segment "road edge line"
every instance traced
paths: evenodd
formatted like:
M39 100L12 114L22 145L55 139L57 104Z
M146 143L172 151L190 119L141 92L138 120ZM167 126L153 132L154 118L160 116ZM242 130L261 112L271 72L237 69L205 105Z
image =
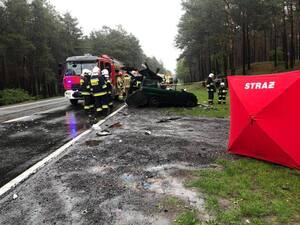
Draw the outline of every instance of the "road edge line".
M24 181L44 167L51 161L55 158L62 154L62 153L74 144L84 136L90 133L93 129L91 127L90 129L84 132L64 145L58 149L56 150L48 156L35 164L15 178L0 188L0 198ZM126 107L128 106L125 104L113 113L109 115L105 118L97 123L96 125L99 126L118 113Z

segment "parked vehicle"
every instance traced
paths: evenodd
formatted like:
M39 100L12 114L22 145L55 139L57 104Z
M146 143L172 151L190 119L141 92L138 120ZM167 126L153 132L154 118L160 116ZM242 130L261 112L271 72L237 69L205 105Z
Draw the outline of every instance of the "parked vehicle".
M119 61L106 55L98 56L94 56L87 54L83 56L74 56L67 58L62 70L63 76L63 83L65 91L65 97L70 100L71 104L76 105L81 98L77 95L72 95L76 92L80 90L80 77L84 69L92 70L96 65L101 69L99 70L108 69L113 87L113 95L117 97L120 95L124 95L122 87L123 75L120 71L123 64Z

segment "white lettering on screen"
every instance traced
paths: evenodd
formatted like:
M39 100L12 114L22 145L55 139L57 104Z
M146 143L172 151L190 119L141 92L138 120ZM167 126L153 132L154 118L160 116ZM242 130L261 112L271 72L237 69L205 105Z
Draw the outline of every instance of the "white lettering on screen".
M254 82L246 83L244 87L245 90L255 90L270 89L274 89L276 85L276 82L274 81L270 81L272 82Z

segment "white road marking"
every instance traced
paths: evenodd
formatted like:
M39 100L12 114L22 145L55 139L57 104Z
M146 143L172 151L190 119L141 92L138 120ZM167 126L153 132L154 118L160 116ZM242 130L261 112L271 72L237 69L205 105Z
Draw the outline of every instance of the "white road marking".
M53 101L64 100L66 99L63 97L59 97L61 98L57 98L48 100L43 100L35 102L26 103L24 104L20 104L12 106L10 106L0 107L1 110L13 109L14 108L22 107L34 105L41 103L48 103Z
M30 176L34 174L39 170L46 166L51 161L56 158L64 152L71 146L74 144L83 137L90 133L93 129L89 129L78 136L74 139L64 145L39 162L34 165L14 179L2 187L0 189L0 197L2 196L30 177ZM116 111L97 123L98 126L102 125L105 122L110 118L112 117L125 108L128 105L125 105L121 107Z
M20 121L31 117L29 116L26 116L22 117L10 120L3 122L4 123L11 123Z

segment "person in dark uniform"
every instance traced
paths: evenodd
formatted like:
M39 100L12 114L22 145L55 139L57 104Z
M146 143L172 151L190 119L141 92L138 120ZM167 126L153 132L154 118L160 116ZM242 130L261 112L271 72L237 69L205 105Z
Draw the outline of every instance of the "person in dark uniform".
M106 94L106 86L105 81L100 74L100 70L97 66L93 69L93 73L91 79L91 88L92 96L94 97L95 107L96 114L98 114L102 113L103 109L103 99Z
M214 74L212 73L210 73L208 78L206 84L208 95L208 104L212 105L213 103L214 97L214 93L216 90L213 78L214 78Z
M226 104L226 100L227 90L226 86L224 82L221 82L220 85L218 92L218 104L222 104L220 103Z
M87 114L91 115L91 112L94 106L93 101L93 97L91 94L91 71L87 69L84 69L81 76L80 83L80 88L81 96L83 96L84 100L84 109Z
M108 105L108 107L110 110L111 111L113 110L113 106L112 89L113 89L110 78L109 71L106 69L105 69L101 71L101 74L103 78L105 81L106 89L105 87L106 93L105 97L104 95L104 100L103 105Z

